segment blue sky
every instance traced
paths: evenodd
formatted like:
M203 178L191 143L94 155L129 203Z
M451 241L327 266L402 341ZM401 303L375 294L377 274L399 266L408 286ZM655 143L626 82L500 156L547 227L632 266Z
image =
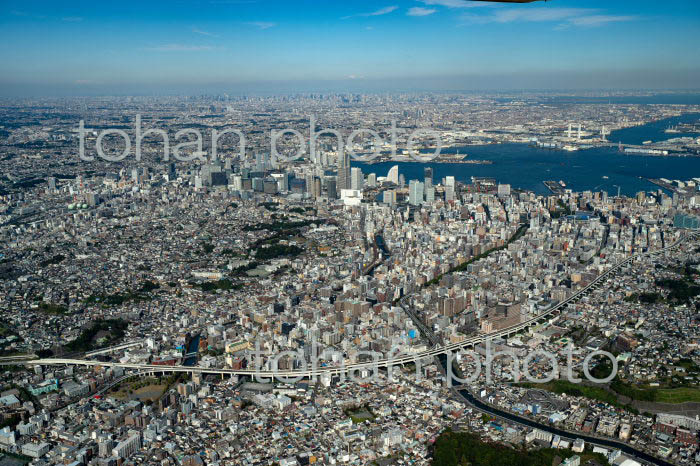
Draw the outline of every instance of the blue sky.
M700 3L696 0L553 0L522 5L498 5L467 0L347 1L186 0L142 2L47 2L4 0L0 6L0 59L3 64L0 79L1 95L160 93L336 90L618 88L700 88Z

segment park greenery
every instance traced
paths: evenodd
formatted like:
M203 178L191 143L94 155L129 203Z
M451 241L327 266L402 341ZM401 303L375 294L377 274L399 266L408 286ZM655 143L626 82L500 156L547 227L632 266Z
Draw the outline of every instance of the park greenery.
M690 300L696 296L700 295L700 286L687 279L673 279L668 278L664 279L656 280L656 285L669 291L667 298L669 302L677 304L686 304L690 302Z
M289 245L276 244L265 247L258 248L255 253L255 258L259 260L270 260L279 257L295 257L302 253L303 249L294 245Z
M69 351L84 352L107 347L115 344L122 339L128 326L128 322L121 319L102 319L93 321L88 327L86 327L76 339L66 344L64 348Z
M101 304L106 307L111 306L120 306L128 302L136 302L149 300L149 298L136 292L128 291L125 293L117 293L106 295L91 295L86 299L85 304Z
M700 389L691 387L662 388L656 387L633 385L616 378L610 385L611 389L623 396L639 401L675 404L689 402L700 402Z
M564 380L557 380L542 384L534 384L522 383L517 385L524 388L536 388L559 394L584 397L636 413L636 409L629 405L622 402L621 396L633 401L668 403L700 402L700 388L678 384L671 384L655 387L629 383L621 377L621 371L614 378L608 385L603 384L595 385L577 384ZM590 371L592 376L598 379L606 378L611 374L612 364L608 359L604 359ZM700 367L691 359L682 359L676 364L690 373L700 373Z
M359 424L369 420L370 421L375 419L375 416L367 405L362 406L355 406L344 409L344 414L352 420L354 424Z
M240 289L245 285L238 283L240 284L234 284L231 280L227 279L219 279L221 280L199 283L191 282L190 284L194 287L198 288L206 292L214 292L218 290L227 291L232 290L236 290Z
M115 386L111 388L110 392L114 397L122 399L131 399L135 398L147 403L155 402L180 380L184 374L176 374L165 375L158 377L147 377L133 376L125 379Z
M69 309L65 306L51 303L41 302L39 305L39 310L44 313L54 315L64 315L69 313Z
M559 199L557 201L557 207L554 211L550 212L551 217L556 219L564 216L568 216L573 214L573 213L569 206Z
M681 278L663 278L655 281L656 286L667 292L666 296L659 292L645 292L632 294L623 300L627 302L637 302L643 304L661 304L666 303L670 305L676 305L689 304L691 300L700 294L700 285L697 285L694 280L698 272L694 263L688 262L682 266L677 268L672 269L679 274Z
M300 235L300 229L311 224L317 222L307 221L292 222L286 221L277 221L273 223L258 224L260 225L246 227L253 231L260 229L268 230L273 232L272 236L258 240L251 247L251 251L254 251L254 258L258 261L265 261L281 257L295 257L299 255L303 252L303 248L295 245L288 245L280 243L283 241L288 241L292 238Z
M231 272L231 276L238 277L245 276L248 271L255 269L261 264L255 261L252 261L247 264L239 266L235 268Z
M476 434L465 432L457 432L447 429L437 438L432 450L433 466L550 466L577 454L569 450L551 449L529 450L517 450L501 445L483 442ZM582 458L581 465L592 459L601 465L609 464L604 456L599 454L586 453L578 455Z
M635 293L628 296L624 298L624 301L633 303L638 302L644 304L654 304L659 303L663 301L663 297L659 293L651 292L645 292L641 293Z
M266 210L271 211L276 211L278 208L278 203L274 202L264 202L260 204L257 206L264 207Z
M65 255L57 254L50 258L41 262L40 265L41 267L45 267L49 265L57 264L61 262L65 259Z
M277 232L287 230L297 230L304 227L309 226L312 224L318 224L323 222L320 220L305 220L297 221L277 220L271 223L261 223L253 225L247 225L243 227L243 231L254 231L267 230L273 232Z
M94 294L90 296L85 300L85 304L90 305L100 304L104 307L119 306L129 302L137 302L150 301L152 298L149 293L160 289L160 284L146 280L137 290L130 290L123 293L101 294Z
M241 253L233 250L234 249L229 248L225 248L221 251L221 255L229 257L241 257L245 255Z

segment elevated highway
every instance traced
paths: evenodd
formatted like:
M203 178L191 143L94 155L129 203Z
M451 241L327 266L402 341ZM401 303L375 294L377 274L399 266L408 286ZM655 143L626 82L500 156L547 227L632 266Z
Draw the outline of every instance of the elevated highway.
M87 358L119 351L133 347L140 346L144 344L145 340L140 340L138 341L130 342L106 348L104 348L89 352L87 352L83 355Z
M14 359L10 363L30 365L61 365L119 367L151 372L168 373L186 372L238 376L255 376L263 378L293 379L314 378L323 375L345 375L365 370L369 371L432 359L436 356L452 353L463 349L472 348L488 340L501 337L509 338L532 327L542 324L564 309L570 304L574 304L591 292L604 285L605 281L641 258L662 254L674 250L687 240L697 238L697 233L689 233L666 248L637 254L619 262L597 277L592 282L569 297L528 320L492 333L475 335L458 342L445 345L437 345L423 352L410 354L404 353L388 358L381 358L363 362L345 363L335 366L307 367L292 370L242 369L213 368L197 366L172 366L94 361L96 360L66 358ZM137 341L125 345L135 345Z

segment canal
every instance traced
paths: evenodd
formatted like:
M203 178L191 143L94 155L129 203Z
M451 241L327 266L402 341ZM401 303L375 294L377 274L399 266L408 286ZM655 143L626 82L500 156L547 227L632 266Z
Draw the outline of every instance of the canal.
M191 356L186 357L183 362L183 366L191 367L197 365L199 344L201 338L198 333L196 336L192 338L187 346L186 352L185 354Z

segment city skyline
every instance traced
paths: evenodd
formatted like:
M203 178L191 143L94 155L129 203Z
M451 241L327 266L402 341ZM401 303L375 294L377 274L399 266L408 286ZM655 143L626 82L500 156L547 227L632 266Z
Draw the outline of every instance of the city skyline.
M242 93L426 90L649 88L692 89L700 79L700 70L693 58L699 43L698 3L687 0L667 2L661 9L656 1L617 2L558 0L545 3L507 5L455 0L390 1L383 3L359 2L340 5L317 5L312 2L225 1L221 1L106 5L77 2L64 6L41 2L6 2L2 8L0 57L6 65L1 79L3 96L189 94L221 92Z

